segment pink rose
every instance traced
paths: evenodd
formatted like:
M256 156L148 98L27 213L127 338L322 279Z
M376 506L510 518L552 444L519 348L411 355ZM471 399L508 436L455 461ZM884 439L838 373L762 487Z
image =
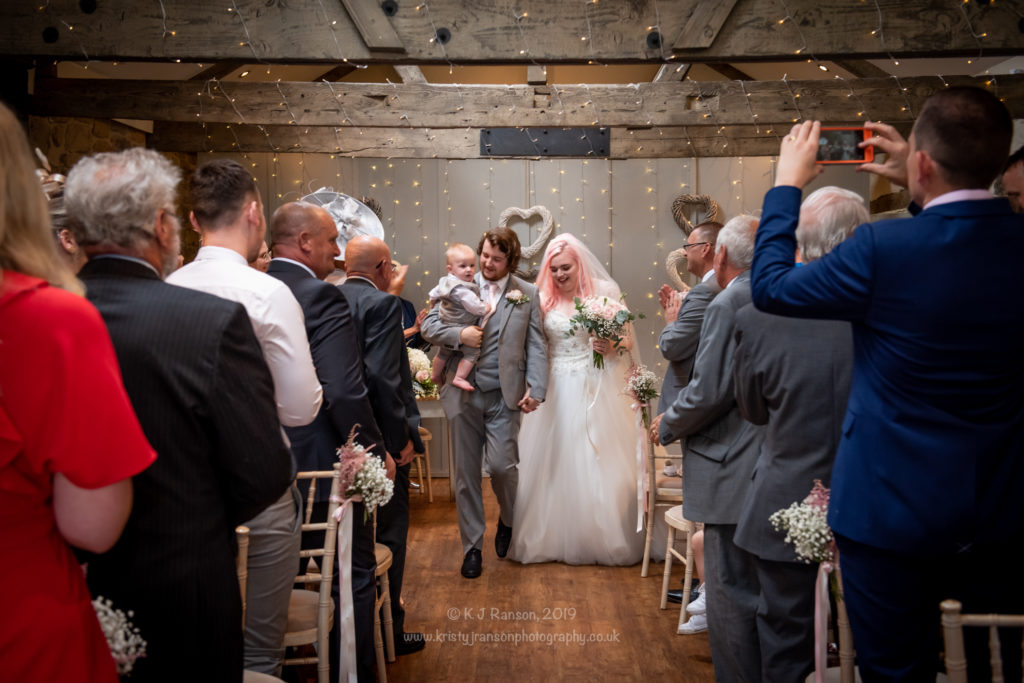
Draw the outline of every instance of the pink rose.
M420 370L420 371L416 373L415 378L417 382L423 383L429 380L431 374L424 370Z

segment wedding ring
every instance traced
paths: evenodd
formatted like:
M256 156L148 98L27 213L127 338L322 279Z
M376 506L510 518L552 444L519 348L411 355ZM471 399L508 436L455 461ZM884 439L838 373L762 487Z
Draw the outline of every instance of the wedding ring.
M795 140L795 136L791 136L793 135L787 137L791 141Z

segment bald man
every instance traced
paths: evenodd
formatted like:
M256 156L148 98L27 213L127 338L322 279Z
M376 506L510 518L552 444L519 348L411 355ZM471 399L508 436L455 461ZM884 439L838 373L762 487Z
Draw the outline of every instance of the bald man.
M348 242L345 255L347 278L339 288L349 303L361 346L370 402L387 451L397 462L393 499L378 511L377 540L391 550L394 559L388 573L392 609L395 650L400 656L422 650L425 643L423 634L404 632L404 609L400 601L409 522L409 464L416 453L425 452L419 436L420 417L413 392L411 373L404 343L401 300L388 292L394 269L389 248L379 238L360 236Z
M334 269L333 261L339 252L336 242L338 231L332 218L324 209L307 203L291 202L279 207L272 216L270 237L275 256L266 273L287 285L302 309L313 362L324 393L324 404L310 425L286 429L300 470L330 470L336 459L336 449L344 443L353 427L360 425L355 439L385 461L391 476L394 472L394 463L384 448L382 437L375 421L363 372L362 353L348 302L337 287L323 281ZM375 556L372 523L365 523L361 503L354 503L351 567L351 590L355 625L356 668L360 679L371 679L374 659L373 622ZM329 487L318 487L312 514L312 521L326 521ZM330 640L331 671L338 672L338 623L336 619ZM323 547L323 532L303 535L303 547ZM336 604L340 604L338 575L335 571L332 593ZM302 499L306 499L308 487L302 487Z

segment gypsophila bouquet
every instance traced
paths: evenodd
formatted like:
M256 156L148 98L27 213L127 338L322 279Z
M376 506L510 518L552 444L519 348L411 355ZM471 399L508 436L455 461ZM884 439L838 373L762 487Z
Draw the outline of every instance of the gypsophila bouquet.
M644 318L643 314L634 315L619 301L615 301L603 296L589 296L582 300L578 297L574 297L576 313L570 318L570 326L567 336L574 334L580 327L597 338L610 340L617 351L621 351L622 331L626 324L638 318ZM601 370L604 366L604 356L594 350L593 355L593 365Z
M813 488L808 496L800 503L794 503L788 508L776 511L768 519L776 531L786 531L785 542L794 544L797 557L800 561L807 564L833 561L835 553L834 538L827 522L827 514L830 492L823 485L821 480L815 479Z
M146 641L142 638L138 628L133 625L129 619L134 613L130 611L126 614L120 610L114 608L110 600L99 596L92 603L112 656L117 666L118 675L126 675L130 674L136 660L146 655Z
M438 397L438 387L431 379L431 364L426 354L421 350L407 347L408 359L412 375L414 392L417 399L430 399Z
M347 442L337 450L341 466L339 476L339 489L343 491L343 499L348 500L362 501L364 505L364 522L366 522L375 507L388 503L393 495L394 484L387 476L384 462L370 453L365 447L355 441L355 434L359 425L355 425L350 432Z
M622 392L632 397L634 410L640 409L643 423L646 429L650 429L650 402L658 396L658 377L642 364L632 366L626 374L626 384Z

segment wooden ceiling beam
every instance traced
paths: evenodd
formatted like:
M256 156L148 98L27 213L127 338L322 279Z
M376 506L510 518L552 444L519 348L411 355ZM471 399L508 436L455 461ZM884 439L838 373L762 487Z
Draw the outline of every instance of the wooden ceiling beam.
M685 80L692 64L682 63L679 64L663 64L659 69L652 81L656 83L679 81Z
M728 63L711 62L706 65L729 80L735 80L748 81L755 80L749 75Z
M190 123L156 123L148 146L165 151L222 153L233 152L323 153L354 157L443 158L487 158L480 151L480 129L421 129L368 127L364 128L304 127L291 126L209 125ZM699 126L639 128L614 127L610 129L610 158L687 158L696 157L777 156L784 129L741 125L720 127ZM909 132L909 122L897 126L905 133Z
M206 62L240 60L250 63L428 63L656 63L674 59L684 62L776 61L814 56L817 60L1020 54L1024 46L1017 11L1013 2L972 3L932 0L886 0L821 4L816 0L738 0L726 17L717 15L731 2L612 0L584 4L538 0L521 0L512 7L506 0L433 0L429 3L399 2L394 16L384 18L406 52L371 48L342 3L308 0L273 1L239 0L216 7L191 0L163 0L160 4L113 0L93 4L93 12L86 14L71 0L8 0L0 4L0 56L68 59L182 61ZM662 40L647 39L656 24ZM690 36L673 49L672 36ZM351 3L379 13L372 3Z
M844 69L857 78L886 78L891 76L890 73L878 67L866 60L844 59L833 59L833 63L837 66Z
M356 67L348 64L339 64L311 81L316 82L329 81L333 82L341 80L345 76L354 71Z
M192 82L67 79L44 79L36 82L33 114L215 123L230 123L442 128L524 126L635 126L720 125L789 123L802 118L840 123L863 120L912 121L926 97L947 85L987 85L1002 98L1014 117L1024 117L1024 74L993 79L968 77L842 80L643 83L627 85L482 86L478 85L279 82L224 82L201 88Z
M425 84L427 80L420 67L413 65L396 65L394 68L404 83L408 84L412 83Z
M188 79L191 81L221 80L240 68L246 64L242 61L235 60L231 61L216 63L205 68Z

